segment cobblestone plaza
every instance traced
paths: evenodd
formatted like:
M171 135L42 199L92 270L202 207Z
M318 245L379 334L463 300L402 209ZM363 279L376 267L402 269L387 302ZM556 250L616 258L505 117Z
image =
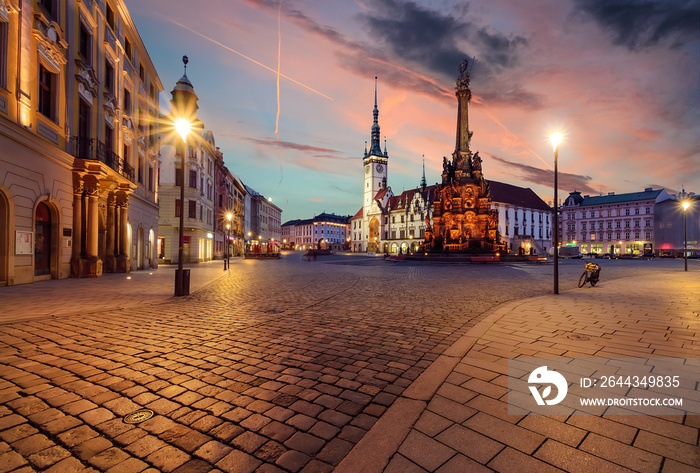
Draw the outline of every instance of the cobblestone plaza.
M698 417L616 416L624 419L589 416L510 416L503 411L508 392L503 383L502 359L517 356L666 356L698 358L700 267L694 260L685 274L679 260L602 261L601 283L595 288L574 289L584 265L579 261L562 261L560 298L551 295L551 265L468 265L393 263L358 255L340 255L309 262L290 252L278 261L232 260L231 270L223 273L221 261L192 267L193 295L180 299L171 298L173 270L164 266L152 274L110 275L100 280L66 280L0 289L0 471L222 472L439 471L699 471ZM638 336L631 327L618 338L609 329L596 333L599 317L640 325ZM575 330L590 334L591 342L560 342L552 333ZM125 424L123 417L142 408L153 410L155 416L139 424ZM660 344L645 339L656 333Z

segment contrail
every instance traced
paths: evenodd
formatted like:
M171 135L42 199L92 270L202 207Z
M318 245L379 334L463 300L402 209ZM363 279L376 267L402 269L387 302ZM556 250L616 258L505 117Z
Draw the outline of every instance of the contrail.
M227 46L180 23L172 19L167 19L172 23L191 32L196 35L213 43L250 61L276 74L279 72ZM328 99L333 100L332 98L294 79L283 74L279 75L288 80Z
M278 10L278 46L277 69L276 87L277 91L277 109L275 130L275 134L278 141L280 141L279 128L280 106L280 79L281 57L281 18L282 0L280 0ZM281 149L278 143L277 150L277 154L280 167L280 180L278 184L278 188L280 187L283 179L283 167L280 154Z

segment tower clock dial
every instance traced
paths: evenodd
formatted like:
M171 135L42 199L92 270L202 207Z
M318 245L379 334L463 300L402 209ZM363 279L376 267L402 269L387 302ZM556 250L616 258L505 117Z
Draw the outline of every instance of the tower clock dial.
M379 163L376 167L377 172L380 172L380 174L383 170L383 166L380 164Z

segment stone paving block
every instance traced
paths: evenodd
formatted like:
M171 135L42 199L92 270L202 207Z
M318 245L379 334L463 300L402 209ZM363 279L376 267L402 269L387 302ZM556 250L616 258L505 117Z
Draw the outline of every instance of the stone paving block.
M227 473L252 473L262 462L254 457L243 452L235 450L216 463L216 467Z
M267 440L265 437L249 431L246 431L241 434L232 440L231 445L232 445L241 450L250 453L254 452L264 444Z
M454 424L434 438L436 440L469 457L483 464L485 464L493 458L499 451L503 449L503 445L470 429Z
M614 473L630 473L632 470L617 465L592 455L565 445L550 439L548 439L539 450L535 453L535 457L553 465L565 471L575 473L592 473L607 472Z
M87 471L84 465L77 459L73 457L68 457L56 463L46 470L45 469L45 473L83 473ZM127 470L123 470L124 473L132 473Z
M27 460L23 456L16 452L13 451L1 454L0 455L0 473L5 473L16 469L22 466L27 464Z
M43 434L39 433L19 440L11 444L12 448L25 458L40 451L51 447L56 444Z
M561 472L561 470L512 448L506 447L492 460L488 463L488 467L498 472L507 473L518 471L524 471L542 473L554 473ZM471 471L466 469L462 471Z
M299 430L306 431L310 429L317 421L312 417L307 416L302 414L297 414L286 421L285 423L294 427Z
M98 405L88 400L84 399L82 399L72 402L61 407L61 411L65 413L70 415L77 416L82 413L88 411L95 409L99 406Z
M195 430L190 430L189 432L183 435L178 437L171 442L173 446L174 445L188 453L192 453L201 446L208 442L212 440L209 436L199 432Z
M293 450L289 450L280 456L275 463L277 465L289 471L290 472L295 473L302 469L310 460L311 458L307 455L298 451Z
M218 472L221 470L212 470L210 463L200 459L191 459L173 471L173 473L203 473Z
M323 462L316 460L311 460L301 471L301 473L331 473L333 470L333 466Z
M62 460L71 456L70 452L59 446L52 446L52 447L45 449L33 454L28 457L29 462L36 468L43 470L48 468Z
M484 413L480 412L464 421L463 425L468 428L481 433L493 439L522 451L526 453L530 454L540 446L545 439L544 436L525 429Z
M60 410L54 408L50 408L27 416L29 421L35 424L45 424L65 416Z
M128 445L148 435L148 433L142 429L138 428L133 428L113 438L114 442L121 447Z
M580 446L579 449L610 461L621 465L641 473L655 473L659 471L661 466L662 460L661 456L652 454L626 444L591 433Z
M223 442L227 443L235 437L241 434L245 430L239 426L229 422L226 422L210 430L208 434Z
M450 459L456 452L451 448L413 429L408 435L399 448L398 453L404 456L408 459L429 471L433 471Z
M166 446L167 444L154 435L147 435L142 437L125 447L124 450L140 458L145 458L152 453Z
M353 419L351 416L344 414L340 412L328 409L324 411L319 415L318 414L318 419L325 421L338 427L342 427Z
M618 415L609 417L610 419L632 427L651 432L659 435L676 439L686 443L694 443L697 437L698 429L686 426L681 424L682 418L675 417L680 421L678 422L667 420L672 417L663 418L644 415Z
M429 410L456 423L460 424L477 412L475 410L456 402L438 395L434 395L428 405L428 410Z
M192 423L191 427L202 432L207 432L224 422L223 420L213 415L207 415ZM246 421L250 419L249 417Z
M516 425L574 447L578 446L581 441L586 435L586 431L572 426L563 422L545 416L533 415L523 416L525 417Z
M355 416L364 411L363 406L352 401L346 400L338 406L335 410L351 416ZM373 413L369 415L374 415ZM369 412L364 412L367 413Z
M603 417L588 415L572 415L566 422L567 424L611 438L627 444L631 444L637 434L637 429L614 421L613 419L608 419Z
M99 453L112 447L114 445L109 440L102 437L97 437L85 441L73 447L72 451L78 455L82 460L86 460Z
M299 451L309 455L314 455L325 445L325 441L319 438L309 434L301 432L297 432L283 444L290 449Z
M232 448L218 441L210 441L200 447L194 452L194 456L201 458L212 464L216 463L232 451Z
M696 466L700 464L700 448L698 448L697 439L694 444L689 444L655 434L641 429L634 442L634 447L666 457L688 465Z
M171 412L172 412L181 407L178 403L171 401L167 399L160 398L148 403L145 407L146 407L161 415L166 415Z
M25 423L24 424L20 424L3 431L0 431L0 439L8 443L12 443L39 433L39 431L35 428L29 424Z
M293 427L281 423L276 421L273 421L265 426L260 430L260 434L275 440L279 442L283 442L290 438L296 431ZM316 435L321 436L312 432L310 432Z
M427 473L427 471L398 453L396 453L392 458L386 468L384 469L384 473Z
M353 447L354 445L347 441L337 438L335 438L325 445L315 458L332 465L337 466Z
M112 419L115 417L113 413L107 409L101 407L99 408L93 409L82 413L77 416L84 422L89 425L96 426Z
M269 418L260 414L253 414L245 419L239 424L244 428L256 432L258 431L271 422L272 420Z
M266 462L270 463L274 463L281 455L288 451L283 445L275 441L271 440L263 444L259 449L254 452L254 456L259 459Z
M453 422L426 409L421 415L414 427L417 431L425 434L430 437L434 437L435 436L453 424Z
M697 473L700 469L686 464L683 464L671 459L665 459L663 469L660 473Z
M107 470L118 464L123 462L129 458L129 454L116 447L113 447L98 454L90 458L88 461L91 465L100 470L103 471Z
M148 469L148 464L136 458L131 457L107 470L106 473L138 473L143 472Z
M162 448L152 453L146 457L146 461L153 465L162 472L171 472L190 460L190 455L189 455L181 450L172 446L167 445Z
M265 412L266 416L278 421L283 422L295 415L295 412L289 409L280 406L276 406L271 409Z

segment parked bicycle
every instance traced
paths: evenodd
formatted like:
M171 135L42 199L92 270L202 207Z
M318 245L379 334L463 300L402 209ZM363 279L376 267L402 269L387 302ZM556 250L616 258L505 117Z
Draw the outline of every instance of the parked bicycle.
M578 287L580 288L584 286L588 282L593 286L595 286L599 280L600 270L600 266L595 263L586 261L585 269L579 280Z

